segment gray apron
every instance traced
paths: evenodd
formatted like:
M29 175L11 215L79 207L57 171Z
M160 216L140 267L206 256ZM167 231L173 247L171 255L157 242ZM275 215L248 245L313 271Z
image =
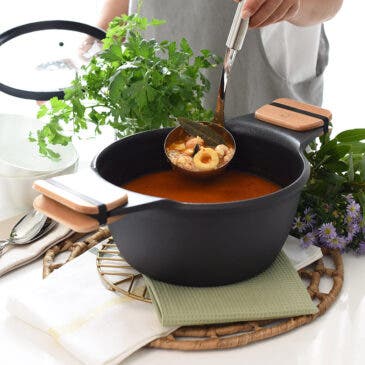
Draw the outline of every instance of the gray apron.
M229 82L226 95L225 116L228 118L253 112L259 107L279 97L286 97L321 106L323 91L323 73L328 61L328 42L322 25L321 37L317 65L317 71L315 77L298 83L289 82L275 71L268 60L264 47L259 29L249 30L242 50L237 56ZM225 44L237 5L233 1L227 0L144 0L140 15L150 18L165 19L167 23L157 27L150 27L146 32L146 38L155 38L160 41L165 39L178 41L185 37L196 53L201 49L208 49L223 58L226 49ZM214 110L221 70L221 66L216 69L208 71L207 76L211 83L211 89L205 101L207 107ZM130 12L135 12L137 7L137 0L130 0Z

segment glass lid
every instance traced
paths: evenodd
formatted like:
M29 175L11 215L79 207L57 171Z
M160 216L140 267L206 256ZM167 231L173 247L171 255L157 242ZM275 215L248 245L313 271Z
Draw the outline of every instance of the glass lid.
M47 21L25 24L0 34L0 90L8 94L21 98L39 100L47 100L54 96L63 97L63 89L69 86L79 68L90 60L93 55L101 50L101 39L105 38L105 32L98 28L82 23L58 20L60 21Z

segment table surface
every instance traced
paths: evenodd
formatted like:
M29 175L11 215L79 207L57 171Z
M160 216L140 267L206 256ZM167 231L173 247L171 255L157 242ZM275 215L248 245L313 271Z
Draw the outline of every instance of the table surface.
M184 365L188 364L201 365L217 365L227 362L231 365L246 363L247 364L314 365L322 365L326 364L337 365L363 365L365 361L365 257L356 257L351 254L345 254L344 259L345 277L344 286L339 297L331 309L322 317L310 324L286 334L241 348L228 350L197 352L188 352L146 349L140 350L122 363L128 365ZM25 364L50 365L80 365L80 363L69 354L50 337L38 330L9 315L6 309L7 298L14 291L20 291L30 283L42 280L42 261L38 260L6 275L0 279L0 364L9 365ZM0 231L4 229L4 224L0 223ZM321 288L324 292L328 288Z

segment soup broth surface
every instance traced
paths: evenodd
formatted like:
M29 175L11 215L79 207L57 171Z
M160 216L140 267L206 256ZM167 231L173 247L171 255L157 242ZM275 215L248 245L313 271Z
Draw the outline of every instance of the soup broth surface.
M205 179L194 179L180 174L172 170L150 173L139 177L121 186L125 189L143 194L160 197L182 202L195 203L214 203L229 202L248 199L255 198L272 193L280 189L280 186L274 183L256 175L236 170L228 170L223 174L214 178Z

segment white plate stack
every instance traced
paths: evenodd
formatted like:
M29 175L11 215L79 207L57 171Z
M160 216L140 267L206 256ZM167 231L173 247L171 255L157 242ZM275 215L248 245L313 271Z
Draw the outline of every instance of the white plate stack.
M31 118L20 115L8 114L0 114L0 221L29 210L32 208L33 201L37 194L32 188L33 181L37 179L44 179L50 177L74 172L77 168L78 162L78 155L73 145L63 146L52 146L53 150L60 154L60 159L56 161L39 155L37 144L29 141L29 132L35 132L41 128L41 123L35 118Z

